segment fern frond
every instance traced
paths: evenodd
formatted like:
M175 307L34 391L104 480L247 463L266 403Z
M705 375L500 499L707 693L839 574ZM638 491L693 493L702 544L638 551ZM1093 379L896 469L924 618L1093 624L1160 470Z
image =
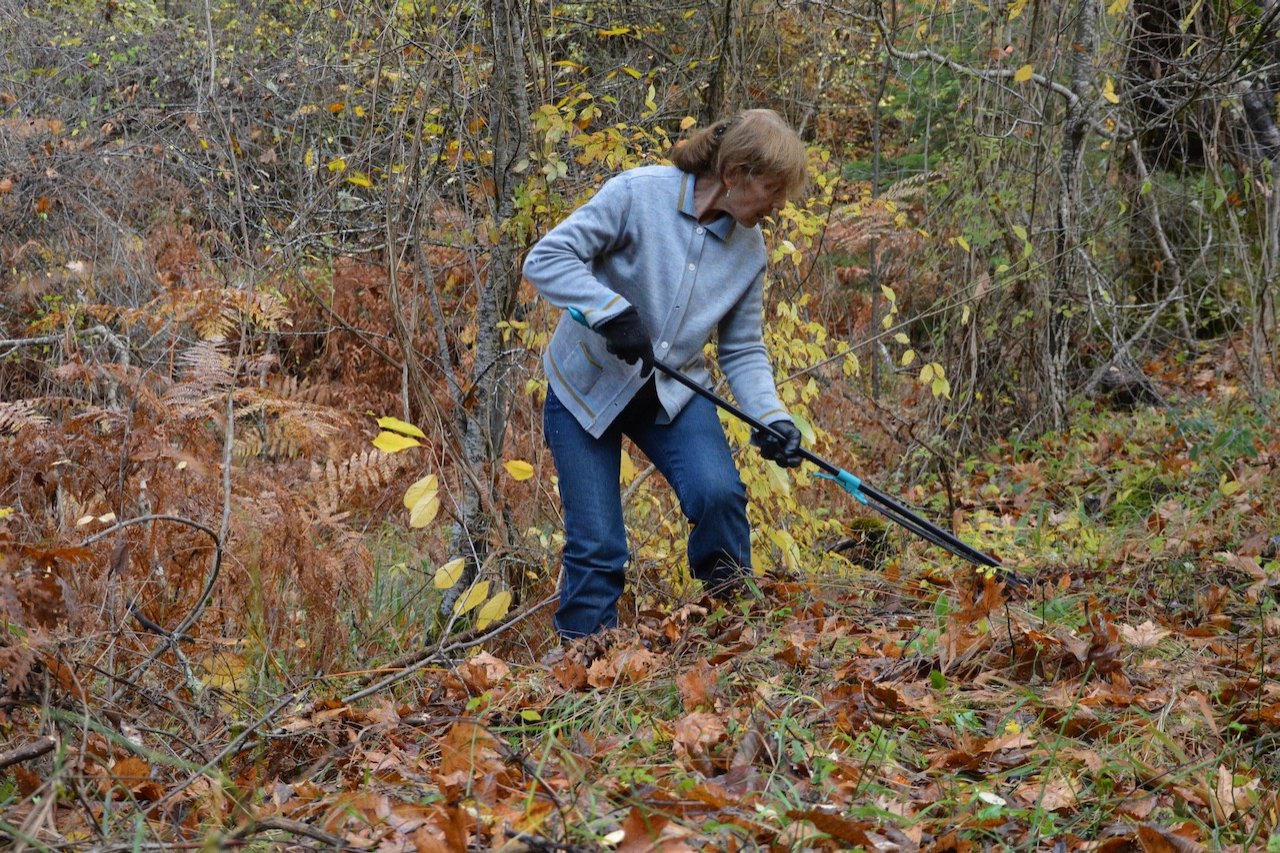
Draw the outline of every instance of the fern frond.
M14 401L0 401L0 435L16 435L26 427L34 427L38 429L48 425L50 419L37 411L35 402L31 400L18 400Z
M333 405L334 387L331 383L314 383L307 379L299 379L296 375L286 374L273 377L268 380L268 386L278 398L320 405Z
M174 406L180 416L207 416L213 398L221 396L231 385L234 379L233 363L226 351L227 346L225 340L201 340L183 352L178 359L183 368L184 378L171 387L166 394L166 400Z
M268 424L266 448L273 458L297 458L304 455L311 455L328 442L339 430L331 421L332 413L321 408L290 403L288 407L280 410L278 416Z
M841 206L832 211L831 222L825 237L827 244L833 250L853 254L868 250L872 241L886 245L900 238L900 235L910 235L912 232L905 224L905 215L900 205L913 201L927 190L929 183L942 177L940 172L919 173L894 183L875 198ZM902 239L914 240L913 236L902 236Z
M356 453L339 463L329 460L323 465L313 462L310 475L315 494L315 503L323 514L336 515L343 504L352 502L348 499L358 494L372 493L394 481L406 463L397 455L383 453L375 449L368 449Z
M907 177L893 184L880 193L879 198L891 201L900 201L914 199L927 189L929 184L944 177L942 173L934 171L921 173Z

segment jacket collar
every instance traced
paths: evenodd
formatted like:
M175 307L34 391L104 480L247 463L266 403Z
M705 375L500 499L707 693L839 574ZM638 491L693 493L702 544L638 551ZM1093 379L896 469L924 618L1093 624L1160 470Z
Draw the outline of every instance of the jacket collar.
M682 173L680 189L677 199L677 210L696 221L697 217L694 198L695 176L689 173ZM729 214L721 212L715 219L704 226L722 241L728 240L736 226L736 222Z

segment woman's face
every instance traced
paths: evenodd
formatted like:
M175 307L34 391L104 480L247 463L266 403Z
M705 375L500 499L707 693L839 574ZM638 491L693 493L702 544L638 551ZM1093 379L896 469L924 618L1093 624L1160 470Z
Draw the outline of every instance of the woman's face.
M726 177L725 182L729 191L722 200L722 206L735 220L738 224L748 228L757 226L765 217L772 216L786 204L787 198L785 181L775 176L765 176L746 173L740 173L733 177Z

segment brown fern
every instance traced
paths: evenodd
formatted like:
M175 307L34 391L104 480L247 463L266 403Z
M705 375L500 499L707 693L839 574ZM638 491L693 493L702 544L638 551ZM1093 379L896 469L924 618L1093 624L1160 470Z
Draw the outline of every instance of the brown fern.
M43 428L49 424L49 418L37 411L35 401L29 400L16 400L14 401L0 401L0 435L16 435L25 428Z
M182 417L201 417L209 415L213 405L224 398L234 380L235 372L231 357L227 353L228 347L224 339L206 339L198 342L183 352L178 360L184 367L184 378L169 389L165 396L167 402L174 406L175 412Z
M400 455L387 454L375 449L367 449L358 452L339 463L329 460L323 466L313 463L310 476L313 489L315 504L322 517L331 518L346 515L342 510L343 504L368 505L367 496L394 482L407 463ZM367 498L363 501L355 499L357 495Z
M826 235L826 243L833 250L853 254L867 251L873 241L882 241L909 230L899 218L902 205L913 203L928 189L928 185L941 177L940 173L932 172L910 177L894 184L875 197L840 206L832 212L831 223Z

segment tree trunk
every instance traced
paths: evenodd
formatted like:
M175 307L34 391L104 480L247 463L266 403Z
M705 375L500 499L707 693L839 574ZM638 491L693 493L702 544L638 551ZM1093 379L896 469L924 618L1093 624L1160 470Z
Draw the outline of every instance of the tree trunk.
M467 480L461 500L460 524L455 528L457 549L468 561L463 580L452 588L441 606L446 616L459 596L488 562L491 534L506 535L490 510L497 506L493 477L501 455L506 428L509 399L507 376L511 364L498 323L512 315L520 281L519 248L506 227L514 212L515 165L526 154L529 114L522 20L518 0L488 0L493 67L488 128L491 134L493 191L489 212L494 240L485 269L477 313L475 352L469 392L458 414L463 420L463 448L465 463L476 476Z
M1079 0L1071 64L1071 89L1075 97L1068 102L1058 167L1060 183L1056 215L1055 278L1043 284L1040 296L1042 319L1040 348L1042 405L1046 407L1052 428L1060 430L1066 426L1066 406L1069 393L1067 367L1071 320L1070 308L1079 302L1075 281L1080 266L1077 257L1081 241L1079 214L1085 147L1089 124L1089 108L1092 88L1091 73L1097 50L1097 36L1100 5L1098 0Z

